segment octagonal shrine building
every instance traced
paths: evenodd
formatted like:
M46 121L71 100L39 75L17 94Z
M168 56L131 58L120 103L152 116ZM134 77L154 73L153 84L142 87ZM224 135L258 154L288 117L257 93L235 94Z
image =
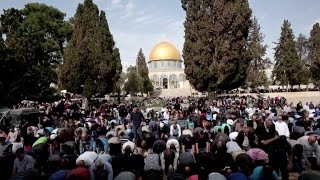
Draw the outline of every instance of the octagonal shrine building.
M152 81L155 89L162 90L161 96L187 96L191 94L191 90L190 85L186 78L183 67L183 63L182 59L181 54L177 48L173 45L167 41L163 41L158 44L152 49L150 54L148 63L149 73L149 77Z

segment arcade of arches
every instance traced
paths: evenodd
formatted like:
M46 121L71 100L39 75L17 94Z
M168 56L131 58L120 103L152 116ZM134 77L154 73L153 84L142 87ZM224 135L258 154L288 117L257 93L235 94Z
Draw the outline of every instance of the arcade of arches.
M152 80L154 84L155 88L164 89L176 89L183 88L185 84L186 80L185 74L178 74L180 75L173 74L169 75L169 77L166 75L159 75L155 74L152 76Z

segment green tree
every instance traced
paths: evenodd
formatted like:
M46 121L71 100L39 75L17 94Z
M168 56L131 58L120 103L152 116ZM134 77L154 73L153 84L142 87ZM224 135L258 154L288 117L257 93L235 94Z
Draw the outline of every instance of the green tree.
M258 21L255 17L253 20L252 27L251 25L248 41L248 52L247 50L248 55L252 60L247 71L247 76L245 85L250 88L254 89L260 86L267 86L268 79L265 70L270 66L271 62L268 58L265 57L267 46L268 45L263 45L263 39L264 37L260 31L260 24L259 26Z
M186 19L184 23L185 31L185 41L183 51L183 55L185 66L185 73L192 86L199 91L206 91L211 92L219 90L228 90L240 87L245 82L247 68L251 60L246 55L246 50L247 40L251 23L251 11L247 0L204 0L200 1L196 0L181 0L183 9L186 11Z
M287 89L288 88L290 84L292 88L293 85L300 85L302 80L298 77L302 75L303 75L304 71L303 70L303 66L302 61L299 60L299 58L296 47L295 37L291 28L291 24L288 20L284 20L283 24L281 28L281 34L280 39L275 49L275 66L273 70L273 76L275 80L279 82L282 86L287 85Z
M96 94L96 88L86 87L83 86L94 85L95 87L95 82L87 82L91 80L94 81L98 79L97 67L100 64L96 64L96 49L95 34L97 30L97 25L99 21L99 11L97 6L90 0L85 0L83 4L79 4L75 15L73 24L74 28L74 31L71 39L67 46L64 63L61 69L60 76L62 86L66 89L71 92L80 94L84 93L83 96L89 97ZM88 91L93 90L95 91Z
M122 89L123 91L124 84L126 80L126 74L123 72L121 72L120 76L116 82L114 86L114 90L117 94L118 98L118 102L119 104L121 100L120 96L121 98Z
M96 51L97 59L96 59L100 66L98 84L97 82L98 93L105 94L113 92L115 84L119 78L122 71L121 61L120 58L120 54L118 48L115 48L115 43L112 35L110 32L106 16L104 11L101 11L100 16L96 39L98 47Z
M124 84L124 90L127 94L131 94L133 96L138 93L143 91L143 82L142 78L136 70L136 67L132 66L130 66L127 70L127 75L126 73L127 78L126 82Z
M309 52L310 66L311 76L314 84L319 87L320 85L320 78L319 74L320 70L320 27L319 23L317 23L313 25L313 28L310 33L309 43L310 47Z
M68 44L65 57L65 62L61 68L60 77L62 86L71 92L82 94L87 97L97 94L103 95L107 93L113 92L115 82L117 81L120 76L122 69L119 50L115 47L115 43L111 34L109 28L105 13L103 10L99 15L98 7L90 0L85 0L83 4L79 4L77 11L73 20L74 32L69 44ZM95 86L93 87L85 87L87 86Z
M6 59L7 54L5 45L4 40L2 36L2 30L0 26L0 76L2 77L6 75L2 73L5 69L5 65ZM3 80L3 78L0 78L0 107L2 106L1 102L5 102L5 86Z
M153 86L149 78L149 73L147 65L144 54L141 48L140 47L139 54L138 52L136 63L137 71L142 79L143 81L143 92L146 93L147 93L153 90Z
M301 84L305 84L307 85L309 84L310 74L310 70L309 68L311 64L308 56L309 52L309 43L308 39L305 35L301 34L300 33L296 41L296 47L299 59L299 61L301 61L303 65L301 72L301 76L298 77Z
M64 21L65 14L53 7L37 3L30 3L20 10L12 8L4 11L0 19L3 32L6 37L5 43L7 54L5 63L1 66L5 68L0 71L3 75L0 76L1 81L5 88L4 90L6 99L6 103L15 103L24 99L44 101L51 97L53 92L49 84L57 82L57 75L54 71L62 61L62 56L64 49L64 44L69 38L72 32L72 27L68 22Z

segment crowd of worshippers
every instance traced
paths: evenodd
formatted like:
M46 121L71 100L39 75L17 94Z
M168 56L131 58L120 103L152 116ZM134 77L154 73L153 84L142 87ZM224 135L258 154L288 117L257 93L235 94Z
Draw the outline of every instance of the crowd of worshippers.
M40 118L40 123L34 126L27 123L18 128L13 126L0 130L0 159L1 179L27 179L74 180L115 179L119 180L150 179L169 179L176 180L183 179L194 180L198 179L221 180L227 179L234 180L251 179L256 180L289 179L289 173L294 173L301 179L308 177L320 178L316 170L320 170L320 148L318 143L320 135L320 123L317 122L320 116L320 104L288 104L284 98L269 99L232 96L234 97L221 97L213 102L203 98L176 98L168 100L168 104L159 111L149 108L142 108L132 103L128 104L112 105L105 103L96 104L91 106L89 111L80 108L81 102L62 101L51 104L43 104L37 108L43 109L46 115Z

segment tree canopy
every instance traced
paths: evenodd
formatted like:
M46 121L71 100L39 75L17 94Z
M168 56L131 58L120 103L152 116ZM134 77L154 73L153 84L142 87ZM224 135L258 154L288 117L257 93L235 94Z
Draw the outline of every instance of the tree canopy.
M79 4L73 20L74 32L72 37L67 47L65 57L65 61L61 69L60 76L62 86L71 92L81 94L87 97L97 94L103 95L113 91L115 83L120 76L122 69L119 50L115 46L112 34L111 35L104 10L99 15L99 8L90 0L85 0L83 4Z
M153 90L153 86L149 78L149 73L147 65L144 54L141 48L140 49L138 53L136 63L137 71L141 78L142 78L143 90L144 93L147 93Z
M258 21L255 17L253 20L252 26L250 30L248 41L248 52L247 50L248 55L252 60L249 65L249 67L247 70L247 76L245 85L248 87L252 88L256 88L260 86L267 86L267 83L268 79L265 70L270 66L271 62L268 58L265 57L266 53L267 45L263 45L263 39L264 37L260 31L260 24L259 26Z
M182 6L186 13L186 19L184 23L185 31L185 41L183 51L183 56L185 64L185 72L188 79L195 89L202 91L230 90L238 87L244 84L246 77L247 68L251 61L250 57L247 54L247 42L249 31L251 24L251 10L247 0L204 0L200 1L196 0L181 0Z
M317 23L313 25L313 28L310 33L309 43L310 47L309 51L310 67L311 75L314 82L317 86L320 86L320 78L319 74L320 70L320 27L319 23Z
M127 75L126 73L127 78L126 82L124 84L124 90L127 94L131 94L133 96L138 93L143 91L143 80L139 73L137 71L135 66L130 66L127 70Z
M0 19L2 32L6 37L5 41L0 37L0 50L1 56L0 77L2 97L0 101L9 104L15 103L25 99L39 100L40 101L50 99L53 91L50 87L50 83L57 83L57 78L56 69L63 59L64 45L71 37L72 27L70 23L64 20L65 14L53 7L37 3L32 3L25 5L24 9L20 9L11 8L4 11Z
M304 72L303 65L302 61L299 58L296 47L295 37L291 28L291 24L288 20L284 20L283 24L281 28L281 34L280 39L275 49L275 66L273 70L273 75L274 79L282 85L292 85L290 86L296 85L300 85L301 83L301 76L302 78Z

